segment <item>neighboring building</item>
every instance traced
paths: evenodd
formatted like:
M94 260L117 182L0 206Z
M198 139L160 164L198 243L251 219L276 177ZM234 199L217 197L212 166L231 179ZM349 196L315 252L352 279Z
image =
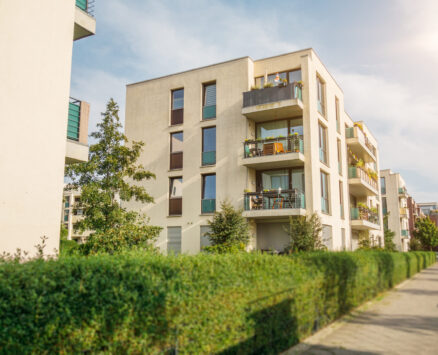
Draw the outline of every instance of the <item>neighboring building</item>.
M128 206L146 213L152 224L164 227L158 242L160 249L195 253L208 243L204 233L208 230L208 221L221 202L227 199L237 208L244 209L243 215L248 219L253 237L249 248L283 250L289 241L284 229L289 217L318 211L321 218L325 242L331 250L353 249L357 247L360 232L369 231L374 242L383 243L383 224L380 206L378 174L379 170L377 142L362 121L355 124L344 111L343 92L312 49L295 52L255 61L246 57L128 85L127 92L125 132L129 139L147 143L139 161L156 175L156 179L143 184L155 199L155 204L143 205L132 201Z
M81 194L79 190L64 190L63 197L63 202L61 218L64 225L68 232L67 239L70 240L74 240L80 243L84 242L91 232L87 232L81 233L74 230L75 223L82 219L83 213L82 209L79 206Z
M410 217L408 205L408 200L409 196L407 190L405 182L399 173L393 173L390 169L380 170L381 187L382 203L384 214L388 214L388 225L385 227L395 232L394 241L399 251L408 251L409 240L411 235L410 232Z
M419 203L417 204L420 208L422 212L425 216L427 216L434 222L437 227L438 225L438 203L436 202L431 202L427 203Z
M412 238L413 234L413 233L415 229L415 223L417 219L424 218L425 216L420 207L410 195L407 200L407 204L409 213L409 233Z
M96 23L91 13L91 1L83 0L15 0L0 2L0 105L1 109L0 152L0 174L1 178L0 199L0 252L14 252L18 248L24 251L35 252L35 245L40 243L42 235L48 237L46 252L50 254L59 247L60 224L59 220L65 163L87 159L88 149L87 145L88 103L69 102L70 81L73 41L94 34Z

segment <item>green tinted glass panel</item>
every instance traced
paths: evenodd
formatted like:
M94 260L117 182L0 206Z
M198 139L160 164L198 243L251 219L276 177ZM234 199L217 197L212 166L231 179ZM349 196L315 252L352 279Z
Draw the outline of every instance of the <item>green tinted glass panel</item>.
M208 119L215 118L216 116L216 105L212 105L214 106L204 106L203 109L203 119Z
M216 163L216 153L215 151L212 151L208 152L203 152L202 155L202 165L212 165Z
M359 218L359 209L357 208L351 208L351 219L354 220L358 220Z
M358 176L357 172L357 168L355 167L350 166L348 169L348 177L351 178L357 178Z
M68 139L77 140L79 139L79 134L80 112L80 105L72 103L69 103L68 117L67 136Z
M85 11L87 10L87 0L76 0L76 6Z
M216 200L214 199L203 199L202 202L201 209L202 213L211 213L215 212Z
M351 128L346 128L346 138L354 138L354 127L349 127Z

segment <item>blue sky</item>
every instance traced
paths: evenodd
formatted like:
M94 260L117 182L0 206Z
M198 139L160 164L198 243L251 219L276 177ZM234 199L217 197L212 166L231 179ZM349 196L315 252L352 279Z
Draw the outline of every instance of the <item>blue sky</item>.
M91 103L90 131L94 130L108 99L112 96L121 106L121 117L124 118L125 88L126 84L238 57L247 56L257 59L309 47L313 47L344 90L346 110L354 120L364 120L378 139L380 150L380 166L401 173L407 182L409 191L417 201L438 200L438 70L438 2L434 0L358 0L214 1L202 1L96 0L97 34L74 43L71 95Z

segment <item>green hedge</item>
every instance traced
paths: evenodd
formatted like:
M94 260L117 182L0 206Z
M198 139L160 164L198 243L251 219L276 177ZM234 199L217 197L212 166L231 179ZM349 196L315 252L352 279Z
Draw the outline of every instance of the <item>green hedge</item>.
M276 353L295 344L301 339L355 307L435 262L435 254L426 252L404 253L370 252L328 253L300 254L291 257L254 254L208 255L167 257L158 255L128 255L81 258L62 258L56 261L35 261L22 264L7 263L0 265L0 353L154 353L171 352L176 349L182 353Z

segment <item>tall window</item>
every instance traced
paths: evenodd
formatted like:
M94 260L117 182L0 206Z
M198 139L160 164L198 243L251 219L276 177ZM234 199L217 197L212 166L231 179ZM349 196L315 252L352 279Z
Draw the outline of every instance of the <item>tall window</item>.
M171 125L175 125L184 123L183 122L183 118L184 98L184 89L178 89L172 91L172 102L171 121Z
M214 174L202 175L202 190L201 213L212 213L215 211L216 203L216 175Z
M387 208L387 199L386 197L382 197L382 211L383 215L386 215L388 213Z
M167 232L167 250L169 254L174 253L176 254L181 252L181 237L182 231L180 226L176 227L168 227Z
M385 177L381 177L380 179L381 187L381 194L386 194L386 184Z
M317 76L317 109L320 114L324 116L325 114L325 84L324 84L319 76Z
M328 174L324 173L326 172L320 171L321 177L321 209L323 213L327 213L327 215L330 211L329 206L329 185L328 178L329 180Z
M340 205L340 215L343 220L344 218L344 202L343 189L343 185L342 181L339 181L339 187Z
M337 132L340 133L340 125L341 127L340 120L340 113L339 104L339 100L336 96L335 98L335 102L336 118L336 124Z
M204 84L203 87L203 119L211 119L216 117L216 83L210 83L208 84Z
M170 170L181 169L183 168L183 132L174 132L176 133L171 133L170 152Z
M182 177L172 177L174 178L170 178L169 185L170 190L169 193L169 215L182 215L182 184L183 180Z
M319 151L320 161L326 164L328 164L327 153L327 128L319 124Z
M338 166L338 171L341 176L342 174L342 155L341 144L341 140L338 139L337 142L337 148Z
M212 165L216 163L216 127L209 127L207 128L203 128L202 133L202 165Z

